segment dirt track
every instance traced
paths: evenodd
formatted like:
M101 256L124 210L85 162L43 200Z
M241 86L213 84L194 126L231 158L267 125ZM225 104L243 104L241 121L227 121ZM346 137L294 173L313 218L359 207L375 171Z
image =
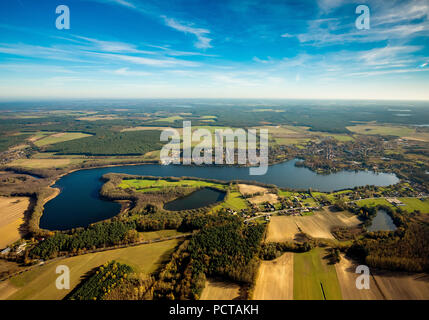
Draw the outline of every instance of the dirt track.
M259 270L253 295L253 299L258 300L293 300L293 253L287 252L280 257L272 261L264 261L262 262Z

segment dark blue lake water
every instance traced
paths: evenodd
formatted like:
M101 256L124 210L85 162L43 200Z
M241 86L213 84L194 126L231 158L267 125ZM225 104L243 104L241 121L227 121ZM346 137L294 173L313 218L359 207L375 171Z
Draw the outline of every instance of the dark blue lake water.
M199 190L198 190L185 197L174 200L165 204L164 209L172 211L189 210L208 206L209 205L223 200L226 194L225 192L220 191L210 188L204 188Z
M369 185L385 186L397 183L399 179L393 174L364 171L356 172L346 171L325 175L320 175L306 168L294 166L297 159L270 166L266 174L261 176L250 176L248 167L237 167L207 166L203 167L191 166L179 166L145 165L110 167L76 171L59 179L54 186L61 189L61 193L45 205L45 209L40 221L40 228L54 230L64 230L76 227L84 227L92 223L109 218L117 214L120 209L120 204L99 199L99 191L103 183L100 179L102 175L110 172L140 175L183 177L182 176L224 180L241 180L256 181L276 185L280 187L287 187L297 189L310 189L322 191L330 191Z

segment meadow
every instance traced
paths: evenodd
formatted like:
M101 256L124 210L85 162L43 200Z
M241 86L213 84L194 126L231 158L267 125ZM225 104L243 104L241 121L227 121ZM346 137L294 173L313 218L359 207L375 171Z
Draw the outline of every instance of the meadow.
M134 189L140 192L159 191L163 188L176 187L190 187L194 188L205 187L212 187L220 189L225 189L226 185L199 180L194 180L186 179L175 181L160 179L123 179L119 186L119 187L123 189L130 188Z
M42 138L35 141L34 144L39 147L43 147L44 146L62 142L69 141L77 139L86 138L84 137L89 137L92 135L79 132L60 132L62 133L57 133L47 136L42 137Z
M408 212L412 212L418 209L422 213L429 213L429 198L424 199L423 201L417 198L398 197L400 198L396 198L406 205L398 206L398 207ZM378 199L362 199L355 202L360 206L364 206L373 207L379 205L387 206L392 208L396 207L383 198Z
M342 297L335 266L328 263L324 256L327 254L323 248L315 248L308 252L294 254L293 289L295 300L341 300Z

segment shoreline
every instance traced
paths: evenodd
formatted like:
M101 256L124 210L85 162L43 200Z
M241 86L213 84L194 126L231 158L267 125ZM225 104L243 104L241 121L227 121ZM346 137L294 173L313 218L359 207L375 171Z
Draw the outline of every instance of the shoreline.
M48 188L59 190L54 196L50 196L46 198L44 204L59 195L61 191L59 188L53 188L52 186L60 179L65 176L74 172L84 170L99 169L113 167L127 166L150 165L162 165L158 160L157 163L153 162L139 163L115 164L103 165L91 167L83 168L77 168L71 169L55 177L55 179L49 184ZM346 169L341 171L350 172L372 172L375 174L385 173L386 174L394 174L399 181L397 183L401 182L401 178L399 178L395 172L380 172L372 171L367 169L363 170L348 170ZM291 161L295 159L300 160L298 157L293 159L289 159L275 162L268 165L270 166L277 165L282 163ZM317 174L324 175L334 174L339 172L333 172L325 174L326 173L318 173L318 172L306 167L303 167ZM192 164L188 166L203 167L210 167L206 165L201 166L199 165ZM222 165L228 167L236 167L233 165ZM288 189L300 191L300 189L285 188ZM338 190L333 190L332 192L340 191L346 189L340 189ZM240 167L251 167L249 166L237 166ZM283 188L278 186L277 186L279 188ZM251 182L250 180L247 182Z

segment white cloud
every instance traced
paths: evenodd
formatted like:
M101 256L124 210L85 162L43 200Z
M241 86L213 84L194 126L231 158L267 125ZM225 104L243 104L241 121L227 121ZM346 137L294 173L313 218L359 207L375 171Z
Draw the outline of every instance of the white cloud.
M191 25L187 24L180 23L173 19L165 16L162 16L167 26L168 26L178 31L180 31L186 33L192 34L197 37L197 42L195 43L195 47L202 49L212 48L211 47L210 42L213 40L205 35L211 34L210 33L210 31L206 29L200 28L196 28Z
M156 54L151 51L146 51L138 50L136 46L132 44L122 42L110 41L105 41L91 38L82 36L74 36L77 38L85 41L90 43L95 47L87 49L93 50L97 50L105 52L109 52L120 53L120 52L127 53L135 53L152 54Z
M285 33L281 35L281 37L286 38L292 38L296 36L288 33Z
M411 54L422 49L422 46L385 46L387 47L373 49L371 50L365 51L359 54L358 59L371 66L378 65L387 65L396 64L406 61L404 62L414 61L411 59L405 59Z
M152 75L152 73L143 71L137 71L131 70L128 68L121 68L119 69L118 69L111 71L110 72L117 75L130 76L147 76Z
M110 59L115 60L119 60L141 65L145 65L157 67L185 66L194 67L199 66L199 64L195 62L177 59L172 58L158 59L142 57L128 55L120 54L100 53L92 52L88 52L88 54Z

